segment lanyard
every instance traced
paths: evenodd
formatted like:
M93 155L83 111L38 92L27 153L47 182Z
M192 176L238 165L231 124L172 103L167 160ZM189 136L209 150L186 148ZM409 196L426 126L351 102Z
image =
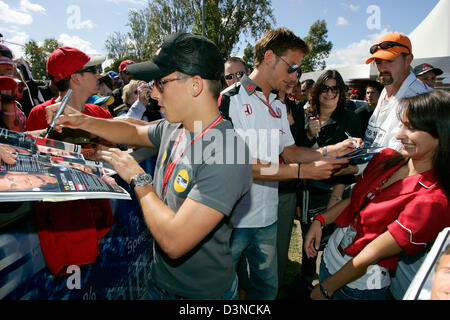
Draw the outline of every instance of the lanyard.
M187 148L187 147L176 155L171 161L172 155L178 144L179 143L184 131L181 129L176 139L172 148L167 166L164 175L162 190L162 195L164 196L166 192L166 188L175 167L178 161L181 157L184 152ZM197 141L201 138L212 128L216 125L224 118L220 115L201 132L197 135L191 140L190 145L194 144Z
M277 118L281 118L282 114L281 115L281 110L278 109L278 112L275 112L270 104L259 96L256 92L255 90L254 92L255 96L257 96L261 102L262 102L268 107L270 115L273 117Z

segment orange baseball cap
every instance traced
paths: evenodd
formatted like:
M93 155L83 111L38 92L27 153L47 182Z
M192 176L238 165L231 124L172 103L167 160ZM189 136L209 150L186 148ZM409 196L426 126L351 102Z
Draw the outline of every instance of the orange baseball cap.
M405 53L412 54L412 47L410 39L404 34L395 32L384 35L370 48L372 56L366 60L366 64L370 63L375 59L392 60L399 56L401 53ZM386 43L383 45L384 41Z

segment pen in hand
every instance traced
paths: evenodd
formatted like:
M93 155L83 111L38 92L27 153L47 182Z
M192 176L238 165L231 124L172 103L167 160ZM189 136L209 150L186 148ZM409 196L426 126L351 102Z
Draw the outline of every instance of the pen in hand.
M349 139L353 144L355 147L355 148L359 148L359 146L353 138L348 132L345 132L345 133Z
M47 129L46 133L45 138L47 138L49 134L54 128L55 124L55 120L62 114L72 94L72 89L69 89L65 96L63 98L60 105L55 114L51 123Z

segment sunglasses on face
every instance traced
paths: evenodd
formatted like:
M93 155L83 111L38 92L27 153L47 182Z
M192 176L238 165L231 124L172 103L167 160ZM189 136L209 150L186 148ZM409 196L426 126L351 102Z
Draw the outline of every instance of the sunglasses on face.
M225 79L229 81L234 79L235 76L237 79L241 79L245 73L244 71L239 71L235 73L232 73L225 75Z
M97 65L95 66L91 66L81 69L74 73L81 73L90 72L96 74L96 73L100 73L102 72L102 68L101 65Z
M385 50L398 46L408 49L408 53L411 54L410 48L400 43L392 41L383 41L383 42L376 44L372 45L370 49L370 53L373 54L377 51L378 51L379 48Z
M285 63L288 65L288 70L286 71L290 74L296 72L297 72L297 77L300 78L302 73L300 66L296 64L290 64L280 56L276 55L279 58Z
M8 58L12 59L13 57L12 52L8 50L0 50L0 55L1 55Z
M190 76L178 76L180 77L162 79L155 79L154 81L154 85L157 86L157 87L162 94L164 91L164 84L168 83L168 82L185 79L192 77Z
M335 96L339 91L338 87L336 86L331 86L323 85L320 91L320 93L324 93L331 92L331 94Z

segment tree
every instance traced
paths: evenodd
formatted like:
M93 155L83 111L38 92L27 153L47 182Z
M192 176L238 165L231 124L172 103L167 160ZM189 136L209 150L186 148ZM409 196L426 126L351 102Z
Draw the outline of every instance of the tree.
M229 57L232 51L240 39L241 35L250 36L255 40L261 37L268 29L272 28L272 23L275 23L271 2L266 0L205 0L205 10L206 14L205 21L205 35L217 45L224 57ZM194 21L193 32L202 33L202 0L192 0L193 5Z
M130 11L128 25L132 31L128 32L128 41L131 45L126 55L135 56L137 61L151 57L164 37L175 32L189 32L202 34L202 0L154 0L148 2L147 7L139 12L134 10ZM271 22L275 22L270 0L204 0L206 16L205 20L206 36L216 44L224 57L228 57L242 35L250 35L257 40L266 30L271 28ZM106 47L110 55L117 59L111 45L117 42L111 41L114 37L110 37Z
M105 43L105 47L108 52L108 58L111 59L117 60L122 58L123 57L128 55L130 51L130 47L128 44L128 39L127 34L126 34L119 32L113 32L113 33L109 35Z
M244 50L244 54L243 59L247 65L250 71L251 70L252 70L254 66L254 47L249 43L247 43L247 45L245 49Z
M326 65L325 59L328 57L333 46L331 42L327 40L327 34L328 32L325 20L318 20L310 27L308 35L304 38L305 42L311 46L311 52L307 55L305 55L302 61L302 72L311 72L325 69Z
M57 48L63 46L56 39L51 38L45 39L43 44L39 45L36 41L32 40L28 41L25 45L25 56L29 63L32 74L35 79L43 79L47 78L46 65L47 60L49 55Z

